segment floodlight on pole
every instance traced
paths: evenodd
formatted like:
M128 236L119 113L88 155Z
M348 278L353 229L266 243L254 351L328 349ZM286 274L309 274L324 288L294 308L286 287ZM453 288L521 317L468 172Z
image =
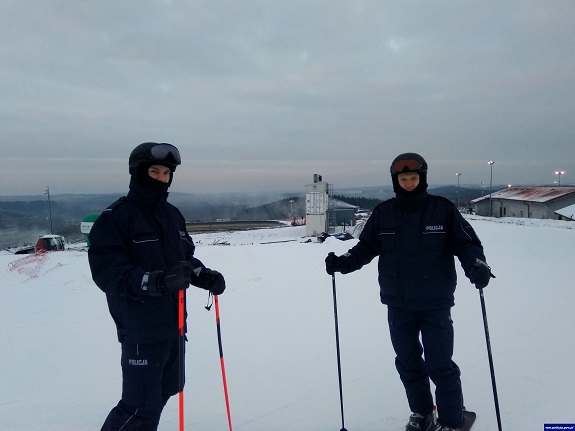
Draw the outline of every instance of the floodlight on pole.
M558 186L562 185L561 184L561 175L562 175L566 172L564 171L556 171L555 174L556 175L558 176Z
M493 164L496 162L492 161L487 162L490 166L490 178L489 203L490 211L489 216L491 217L493 216L492 205L492 188L493 168Z
M457 195L456 202L457 207L459 210L459 195L460 179L461 173L456 173L457 179L457 190L456 197Z
M50 234L54 233L53 232L52 225L52 221L51 206L50 195L49 186L47 186L45 192L43 192L47 195L48 201L49 216Z

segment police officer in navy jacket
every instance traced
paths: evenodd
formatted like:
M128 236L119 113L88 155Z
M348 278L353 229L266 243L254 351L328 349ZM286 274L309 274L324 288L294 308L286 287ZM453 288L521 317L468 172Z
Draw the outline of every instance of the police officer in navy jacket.
M106 294L109 310L117 329L117 336L122 348L121 361L123 382L121 400L110 412L102 428L107 431L156 430L162 410L169 398L182 390L185 379L183 375L184 351L178 320L178 294L192 284L219 296L225 289L225 281L220 273L205 267L194 255L195 247L186 230L184 218L176 207L167 202L168 189L172 182L176 167L181 164L180 153L175 146L165 143L148 142L139 145L130 153L129 170L131 177L128 194L111 205L98 217L90 233L89 262L94 283Z
M377 256L381 302L388 306L388 321L392 343L396 353L396 367L404 385L412 414L406 426L406 431L459 429L463 423L463 399L459 367L452 361L454 337L450 310L454 303L454 293L456 286L456 273L454 256L457 256L467 276L477 288L484 288L489 282L491 274L484 255L482 245L473 229L449 200L427 193L427 162L417 153L403 153L392 162L390 172L396 197L383 202L374 209L359 238L359 242L345 254L340 256L330 253L326 259L326 269L329 274L340 272L344 274L357 270ZM430 387L430 378L436 386L437 422L433 413L434 403Z

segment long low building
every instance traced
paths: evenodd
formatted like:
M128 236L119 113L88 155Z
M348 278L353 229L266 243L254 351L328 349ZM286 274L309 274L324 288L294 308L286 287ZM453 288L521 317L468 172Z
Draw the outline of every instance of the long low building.
M507 188L471 201L474 206L476 214L484 216L529 218L542 219L556 219L573 220L562 210L574 204L575 204L575 187L566 186L548 187L516 187L512 186Z

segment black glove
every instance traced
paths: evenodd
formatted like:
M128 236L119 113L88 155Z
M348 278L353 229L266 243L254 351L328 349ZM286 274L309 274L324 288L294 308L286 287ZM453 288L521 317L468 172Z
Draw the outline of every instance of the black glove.
M334 252L330 252L325 260L326 267L326 271L329 275L333 275L336 272L340 272L344 274L351 272L351 268L349 267L349 263L345 255L340 256L336 256Z
M491 268L487 264L487 263L477 258L473 266L469 270L469 274L468 276L471 283L475 285L477 289L484 289L489 283L491 277L496 278L491 272Z
M225 280L223 276L220 272L206 268L200 267L195 270L198 279L199 287L203 288L209 291L214 295L220 295L224 292L226 287Z
M192 269L192 264L188 261L181 261L165 271L154 271L144 276L141 287L142 293L147 294L150 296L159 296L167 294L170 292L187 289L189 285Z

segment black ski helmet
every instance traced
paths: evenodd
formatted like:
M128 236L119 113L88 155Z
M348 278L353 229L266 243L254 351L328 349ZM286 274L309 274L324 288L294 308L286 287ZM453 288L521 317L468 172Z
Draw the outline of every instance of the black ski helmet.
M427 187L427 171L428 167L427 163L423 157L416 153L403 153L396 157L391 164L390 170L394 192L399 195L406 196L411 196L418 195L426 191ZM403 189L399 184L398 175L404 173L411 173L411 172L419 174L419 186L410 192Z
M174 172L177 166L181 164L181 159L179 151L175 146L167 143L146 142L141 144L134 148L129 157L129 171L131 175L136 175L139 166L143 164L150 166L156 164L168 167Z

